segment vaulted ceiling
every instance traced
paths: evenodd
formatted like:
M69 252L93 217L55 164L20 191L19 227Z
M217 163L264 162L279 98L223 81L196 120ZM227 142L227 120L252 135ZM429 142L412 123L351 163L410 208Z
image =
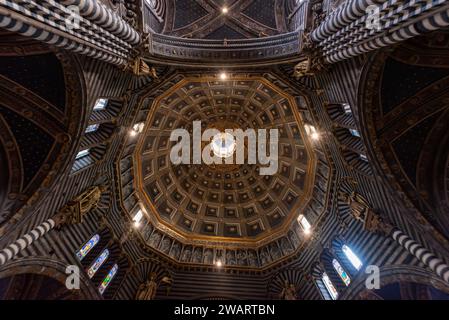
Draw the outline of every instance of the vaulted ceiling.
M73 109L74 99L78 97L77 87L73 83L73 79L67 77L68 70L73 70L66 59L54 53L49 47L6 31L0 31L0 56L2 60L0 67L0 140L0 154L3 186L0 191L0 225L10 220L25 203L31 206L44 194L35 191L45 182L49 186L53 181L55 173L59 170L66 155L71 145L69 133L74 133L79 116ZM65 90L67 84L73 85L74 93ZM3 173L10 171L7 175Z
M443 233L447 234L449 223L447 212L449 205L449 152L448 145L449 137L447 126L449 115L449 94L447 89L449 84L449 31L440 31L426 36L410 40L388 53L379 54L369 75L371 82L364 87L365 110L371 110L366 117L369 134L376 138L374 145L374 152L384 170L387 170L389 182L406 201L411 201L410 206L416 206L425 217ZM368 97L378 95L374 100Z
M241 1L233 0L172 0L167 2L167 6L165 14L165 25L162 33L172 36L214 40L254 38L274 35L287 32L285 0L245 0ZM223 8L227 9L227 13L223 13ZM152 1L147 2L151 5ZM155 7L152 11L156 11Z

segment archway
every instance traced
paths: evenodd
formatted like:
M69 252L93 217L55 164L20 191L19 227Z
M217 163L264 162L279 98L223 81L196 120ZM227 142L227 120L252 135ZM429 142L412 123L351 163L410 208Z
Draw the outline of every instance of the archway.
M432 299L441 300L445 300L449 299L449 286L443 280L439 278L433 273L427 270L418 267L410 266L389 266L380 268L380 289L367 289L366 284L367 275L358 277L354 281L344 294L339 298L343 300L352 300L356 299L365 300L409 300L413 299L428 300Z
M449 219L447 215L449 200L447 181L449 152L447 148L449 137L446 126L449 119L449 95L447 88L449 81L449 62L447 58L449 51L446 45L449 35L446 31L438 31L403 43L395 49L380 52L372 58L365 69L359 90L359 99L362 105L360 116L361 127L364 131L365 142L377 171L399 201L403 203L421 225L425 220L449 240ZM444 238L437 234L440 242Z
M66 273L67 264L45 258L25 258L18 261L14 260L3 266L0 270L0 299L13 300L95 300L102 299L98 292L90 283L84 274L80 272L80 290L69 290L66 286L66 280L68 276Z

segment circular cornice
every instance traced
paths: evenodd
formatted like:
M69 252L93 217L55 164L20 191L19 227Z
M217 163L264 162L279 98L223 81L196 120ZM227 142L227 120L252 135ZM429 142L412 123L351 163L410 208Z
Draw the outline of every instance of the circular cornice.
M142 88L137 118L142 121L145 114L147 126L139 140L132 140L124 144L116 172L120 173L121 197L119 202L131 221L135 213L142 207L146 212L147 222L139 230L142 247L157 251L182 264L213 265L216 259L223 259L224 266L236 268L242 267L259 270L275 263L288 259L303 246L305 238L296 220L300 213L310 216L313 224L326 210L328 183L331 172L325 156L315 156L315 150L306 139L299 111L303 112L309 108L302 104L309 101L298 92L289 91L290 95L279 89L285 85L284 81L273 74L266 74L262 77L256 74L232 74L226 87L231 91L224 90L221 94L228 97L228 102L210 105L218 111L213 113L201 103L201 94L194 98L198 92L210 92L203 99L220 99L219 79L213 74L194 74L184 75L177 73L159 81L157 86ZM244 129L254 127L251 116L256 110L266 112L264 116L254 123L268 128L272 123L286 127L281 131L279 172L264 181L254 166L242 165L216 168L205 165L193 169L194 165L181 165L179 177L167 157L170 146L165 132L165 141L160 144L158 132L174 128L182 113L188 114L188 122L197 117L206 122L205 127L212 123L233 123ZM209 220L223 226L229 222L244 225L247 218L241 211L245 205L234 203L238 216L227 215L221 194L227 194L229 190L237 195L239 183L252 192L247 180L254 177L254 187L261 186L259 199L271 198L272 203L269 209L255 213L267 223L267 216L280 207L284 216L281 226L272 226L258 235L231 236L223 233L224 227L213 234L202 233L202 229L187 230L176 224L185 212L191 218L197 219L197 226ZM248 99L243 95L243 101L257 103L260 107L251 109L240 103L231 104L233 86L238 87L239 80L246 91L266 98L273 103ZM214 190L210 184L216 182L215 174L221 174L219 216L206 216L205 208L212 200L205 198ZM203 201L199 201L183 187L188 177L192 180L187 185L203 188L206 192ZM194 99L181 108L181 99L166 99L186 89L182 96ZM169 206L175 213L175 221L161 218L161 213ZM151 196L148 188L151 184L162 187L163 191ZM141 172L147 168L148 161L153 161L148 175ZM294 173L302 170L302 182L296 179ZM245 116L237 116L232 110L247 112ZM176 204L175 197L181 193L181 205ZM158 168L158 159L165 159L162 168ZM187 211L198 210L201 205L201 211L196 215ZM205 180L211 187L200 186ZM214 97L211 90L217 90L218 97ZM227 174L231 185L225 186ZM253 84L254 88L248 90L247 84ZM277 182L279 195L274 193ZM190 178L196 173L196 182ZM198 207L188 205L195 201ZM285 119L284 111L290 115ZM286 109L279 103L281 99ZM256 201L249 197L248 202ZM299 163L303 156L303 164Z

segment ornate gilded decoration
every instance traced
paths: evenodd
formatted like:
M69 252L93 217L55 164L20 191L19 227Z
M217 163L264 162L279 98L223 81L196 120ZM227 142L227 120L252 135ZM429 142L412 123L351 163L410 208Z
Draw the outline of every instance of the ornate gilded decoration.
M314 163L308 144L301 129L299 114L295 115L294 103L290 97L276 98L277 89L263 79L249 78L237 78L224 84L215 82L215 78L204 77L200 80L192 78L180 82L164 95L159 97L154 103L156 107L148 120L146 128L157 127L164 129L160 133L151 131L139 141L140 153L135 155L141 174L136 177L137 183L144 183L141 199L145 199L149 203L157 224L167 225L168 221L178 221L174 224L170 222L170 229L175 229L187 239L191 238L191 233L198 235L199 239L237 243L250 243L262 238L274 224L264 219L278 220L284 227L295 218L282 208L286 207L297 208L304 205L299 200L305 191L301 186L310 186ZM284 197L285 205L278 205L276 211L273 203L279 199L267 194L267 188L262 186L263 181L275 181L277 177L261 176L256 171L256 166L243 165L239 166L172 166L168 157L170 149L167 134L181 124L190 130L192 124L178 118L176 108L182 108L182 112L192 119L196 113L202 119L206 127L220 127L222 123L230 122L229 127L266 127L270 117L277 118L279 123L285 123L286 127L275 125L282 130L291 130L292 141L290 145L281 145L284 162L294 159L295 153L303 160L296 163L296 172L292 172L286 165L281 164L278 174L282 174L288 179L293 179L289 187L280 181L273 186L280 195L282 189L288 190ZM252 94L254 102L245 110L238 110L243 94ZM232 90L236 92L231 99L225 98L224 93ZM184 91L189 92L187 102L173 96L182 97ZM149 157L158 147L160 151L156 160ZM178 181L181 171L191 171L185 178ZM259 105L270 107L269 116ZM171 190L164 195L161 189L164 185ZM199 107L193 107L191 100L197 100ZM194 191L188 200L184 195ZM251 205L257 199L263 210L257 204ZM218 109L213 112L212 106ZM157 165L160 169L155 171ZM260 92L255 92L256 87Z
M385 221L380 215L373 210L369 204L366 199L359 194L354 191L349 194L342 194L341 196L346 202L350 209L351 214L356 220L361 221L364 225L364 229L371 232L380 232L385 234L389 234L393 230L393 226Z
M306 76L313 76L320 72L327 71L328 67L325 63L320 52L319 48L310 38L310 33L304 33L302 37L302 53L307 59L302 61L295 66L294 71L294 77L298 80Z
M213 76L208 78L193 76L188 79L174 73L167 80L161 79L156 86L149 87L140 104L148 117L146 128L151 135L143 134L138 144L142 150L134 154L134 160L123 154L117 172L123 172L121 178L122 192L120 204L132 218L135 213L134 209L138 203L150 204L146 206L145 224L134 234L140 239L142 248L149 252L156 250L168 258L187 264L212 266L219 258L224 265L239 268L261 268L283 260L296 253L303 244L303 238L295 224L276 227L279 232L264 239L268 231L263 231L275 221L294 221L294 215L283 214L283 205L274 205L273 196L263 197L265 190L264 184L270 184L276 194L284 194L285 206L289 207L303 195L303 191L295 191L299 186L308 187L307 177L304 185L298 180L302 175L293 175L294 187L287 188L284 179L292 179L292 168L304 168L303 172L311 175L314 169L305 167L306 161L311 161L307 139L302 140L301 129L297 127L298 120L294 105L298 103L306 110L306 99L294 101L287 99L278 106L275 93L279 91L279 87L287 89L288 93L296 96L302 94L292 89L282 80L271 74L265 74L266 80L249 75L233 76L233 80L223 87ZM177 127L178 117L171 110L187 113L189 118L195 118L195 105L202 109L198 114L204 117L205 125L214 123L221 128L227 121L239 127L251 119L251 115L261 113L260 104L272 106L256 121L266 121L273 116L278 122L286 115L292 121L280 131L302 142L297 147L291 148L295 143L280 148L284 162L298 152L300 164L291 167L281 164L280 171L283 181L276 182L272 177L269 182L254 183L262 178L254 171L240 172L238 166L229 171L223 167L203 166L202 170L186 167L191 173L184 176L183 181L177 179L179 166L171 169L170 161L166 156L171 146L166 143L167 133ZM245 204L241 206L229 203L217 207L212 201L216 182L224 188L226 180L235 188L243 187L241 194L243 202L245 194L244 189L249 187L249 193L257 192L268 207L264 212L269 220L267 225L264 218L258 218L258 204L251 206L252 199L248 193ZM326 190L330 169L321 159L317 176L320 187L316 192L310 207L303 203L305 212L324 212L327 195L319 190ZM203 190L203 201L195 201L199 193L190 194L185 204L173 206L171 202L177 202L184 193L184 188L202 190L207 180L210 187ZM243 109L239 101L251 92L254 96L254 104ZM235 86L234 92L224 105L221 98L227 92L229 84ZM188 92L189 101L183 102L174 96L183 91ZM211 95L203 93L206 84L211 86ZM219 172L224 182L212 178ZM231 189L223 189L223 194L238 192ZM136 186L125 182L132 178L137 182ZM249 230L241 221L251 221ZM254 242L254 236L242 234L249 231L257 235ZM246 115L240 120L238 114L244 110ZM161 135L156 137L154 128L159 128ZM204 178L196 182L195 174ZM204 200L209 191L211 195L210 200ZM168 218L176 222L167 224ZM171 189L162 192L161 187ZM169 106L168 109L154 106ZM143 192L138 189L141 182ZM270 207L278 209L271 212ZM218 197L216 201L223 201ZM245 183L249 178L251 182Z
M298 80L305 76L313 76L314 74L315 73L311 72L311 59L309 58L307 58L307 60L302 61L295 65L294 70L294 77Z
M54 218L55 221L58 226L66 224L75 224L82 223L84 216L89 212L97 207L101 198L102 194L105 190L105 186L93 186L88 189L75 198L62 208Z
M126 70L130 70L134 74L138 76L149 76L153 78L154 79L158 78L157 72L155 68L153 67L148 66L148 64L140 57L138 57L131 62L126 66Z

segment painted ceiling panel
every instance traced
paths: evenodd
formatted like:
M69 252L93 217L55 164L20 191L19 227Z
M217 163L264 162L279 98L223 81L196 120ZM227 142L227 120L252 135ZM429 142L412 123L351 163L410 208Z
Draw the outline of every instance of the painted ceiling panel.
M207 11L202 7L194 0L176 0L175 3L175 11L174 28L177 29L186 26L207 15Z

